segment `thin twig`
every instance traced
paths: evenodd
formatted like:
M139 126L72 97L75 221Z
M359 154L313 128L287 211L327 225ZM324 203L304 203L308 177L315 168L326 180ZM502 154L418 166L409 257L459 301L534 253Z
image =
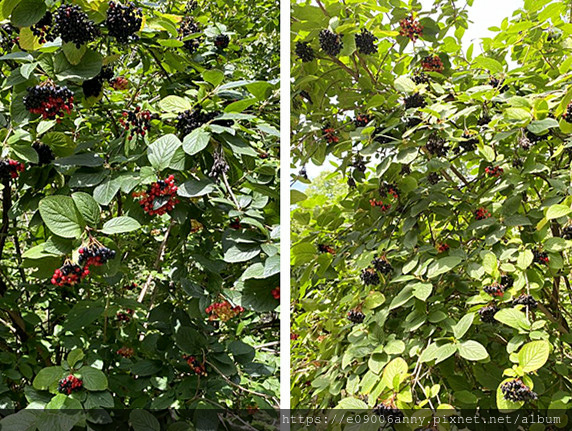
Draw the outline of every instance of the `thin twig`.
M228 192L231 197L231 198L238 210L241 210L241 208L230 186L225 172L223 172L222 175L223 180Z

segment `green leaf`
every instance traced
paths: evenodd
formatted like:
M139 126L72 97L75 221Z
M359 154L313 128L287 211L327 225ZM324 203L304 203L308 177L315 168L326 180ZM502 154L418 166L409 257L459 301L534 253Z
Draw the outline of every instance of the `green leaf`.
M191 178L181 185L178 189L177 194L182 197L190 198L203 196L211 193L217 190L217 185L208 179L199 179Z
M435 363L437 364L447 359L458 351L458 346L455 344L451 343L447 343L447 344L442 345L437 348L434 354Z
M178 96L170 95L161 100L159 104L162 110L166 112L172 112L179 113L188 110L192 110L192 103L188 99Z
M474 317L474 313L468 313L455 325L452 327L454 335L456 339L461 339L471 327L473 323Z
M528 130L533 133L539 135L551 128L559 128L559 122L552 118L547 118L542 120L532 121L527 127Z
M546 214L546 218L549 220L556 219L564 216L567 215L572 212L572 210L569 206L560 204L556 204L549 207Z
M416 85L411 79L406 76L402 75L403 76L400 76L395 80L394 85L397 91L405 93L411 93L415 91Z
M85 388L90 391L102 391L108 389L108 383L107 378L104 373L100 370L89 366L85 366L80 369L82 380L83 378L83 384Z
M188 135L184 138L183 143L183 149L187 154L192 155L196 154L206 148L209 143L210 139L210 134L203 126L194 130Z
M109 205L119 190L120 190L121 184L117 179L108 179L102 183L95 188L93 192L93 196L96 201L100 204L105 206Z
M39 204L39 209L42 219L50 230L55 234L65 238L78 238L81 234L85 226L85 222L71 197L70 196L49 196L41 200Z
M160 425L158 420L150 413L144 410L132 410L129 416L129 421L134 431L160 431Z
M182 144L180 140L174 134L169 134L164 136L163 136L150 145L147 150L149 160L151 164L156 170L161 171L168 168L176 151Z
M382 380L387 387L393 389L397 389L394 383L396 378L400 383L407 377L408 367L407 362L402 358L399 357L394 359L385 366L382 377Z
M431 294L433 289L433 285L429 283L418 283L411 286L413 289L413 296L422 301L426 301L429 297Z
M368 410L368 405L364 402L363 401L356 398L344 398L337 404L336 409L351 410Z
M502 381L497 388L496 395L497 408L503 413L511 412L520 408L524 405L524 401L514 402L505 399L501 387L505 383L515 379L509 378Z
M474 66L476 67L483 68L489 71L494 74L502 72L503 68L500 62L492 58L486 57L482 55L474 58Z
M109 235L113 234L124 233L134 231L140 229L141 227L140 223L136 220L130 217L126 216L119 216L121 217L116 217L106 222L102 228L101 232Z
M430 266L427 275L428 278L434 278L449 271L458 265L463 260L461 257L453 256L442 258L438 260Z
M11 22L14 26L21 27L28 27L36 23L43 17L46 12L46 3L42 0L21 0L11 13Z
M67 361L69 366L72 367L80 361L85 357L83 350L79 349L74 349L70 352L69 352Z
M497 312L494 316L496 320L509 326L516 329L520 329L529 330L531 325L524 313L518 310L510 308L505 308Z
M59 366L53 366L51 367L43 368L36 376L33 381L33 387L38 390L48 390L49 387L61 379L64 373L63 369Z
M54 60L54 71L56 74L58 80L63 81L69 79L79 79L84 80L94 78L101 71L102 65L102 57L100 53L90 49L88 49L84 55L80 63L76 65L72 65L67 59L64 53L57 54Z
M473 361L477 361L486 359L489 355L486 349L483 345L476 341L472 340L468 340L463 342L458 345L458 349L460 356L468 360Z
M203 79L208 82L212 84L215 88L216 87L223 81L224 77L224 75L222 71L215 69L210 69L202 73Z
M83 192L77 192L72 194L72 198L77 208L82 216L89 226L93 227L97 227L100 220L101 209L98 204L91 195Z
M517 260L517 267L523 270L527 269L532 263L534 258L534 257L533 253L529 250L525 250L521 252L520 252L518 257Z
M550 352L550 346L547 340L540 340L536 341L533 341L526 344L522 347L518 354L518 361L524 372L528 373L533 372L541 368L548 360Z
M92 323L98 319L105 310L104 306L92 301L85 301L75 304L67 314L66 320L63 325L64 330L72 331L72 332L90 325Z

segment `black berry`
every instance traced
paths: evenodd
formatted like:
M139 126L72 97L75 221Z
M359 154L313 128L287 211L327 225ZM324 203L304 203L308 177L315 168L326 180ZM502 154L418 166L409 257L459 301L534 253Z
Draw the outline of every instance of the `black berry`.
M567 225L569 226L565 226L562 230L561 236L565 239L570 240L572 239L572 225Z
M48 41L52 41L56 39L52 33L53 16L51 12L47 11L43 17L35 24L30 27L31 30L34 35L39 38L39 41L42 45Z
M536 393L534 392L519 379L515 379L502 384L501 389L504 398L509 401L516 402L529 401L536 400L538 397Z
M74 43L78 49L82 45L95 40L100 34L93 21L91 21L86 13L82 11L81 7L74 5L69 5L63 4L58 8L54 14L54 33L61 37L64 42Z
M361 172L365 172L366 168L366 165L361 155L357 155L352 163L352 166L357 170Z
M67 259L62 266L58 269L56 269L51 279L51 283L57 286L73 286L78 283L89 274L89 269L85 268L85 269Z
M390 403L382 403L374 407L373 413L385 419L389 423L396 422L404 418L403 412L396 407Z
M377 52L377 47L374 45L377 39L372 33L365 29L362 29L361 33L355 35L355 42L358 52L364 54L368 55L373 54Z
M84 268L92 265L97 266L101 266L105 264L110 260L114 259L116 255L115 250L110 249L97 242L92 240L88 245L83 247L79 249L79 253L78 264L84 266Z
M358 114L353 121L356 127L365 127L371 120L370 116L369 116L366 114Z
M498 297L503 296L504 292L503 286L495 282L493 284L486 286L483 288L484 292L492 296Z
M547 265L549 262L548 252L543 252L537 249L533 249L534 262L544 265Z
M399 30L400 35L408 38L414 42L422 35L423 26L419 22L419 21L412 16L410 16L400 20L400 32Z
M362 323L365 318L365 316L361 311L355 310L350 310L347 315L348 320L349 320L353 323L358 323L356 324Z
M404 101L405 109L416 108L420 108L424 107L428 104L427 103L422 95L418 93L413 93L413 94L404 98Z
M418 72L420 73L416 73L412 78L413 82L418 85L421 84L428 84L430 81L430 79L428 75L422 72Z
M295 50L295 54L303 61L301 62L310 62L314 60L315 56L314 51L308 42L305 42L300 41L296 42Z
M501 280L500 283L502 287L505 291L511 288L514 284L514 280L513 276L509 274L506 274L501 276Z
M377 285L380 283L380 279L375 269L370 267L365 269L364 269L361 274L361 278L363 282L366 286L369 285Z
M141 107L137 107L132 111L124 111L119 121L121 125L125 128L125 130L129 131L128 140L131 140L134 136L138 135L144 137L147 133L150 127L151 115L150 111L146 110L141 110Z
M499 308L494 304L483 307L479 310L480 320L486 323L494 323L495 321L494 316L499 310Z
M200 33L201 30L197 22L191 17L184 17L180 24L178 31L180 40L183 40L184 48L191 54L195 53L199 49L201 42L201 38L197 37L184 40L188 36L193 34Z
M38 156L38 164L40 166L49 164L53 161L55 157L53 152L51 148L47 145L38 141L37 141L32 144L33 149L37 152Z
M430 172L427 177L427 181L432 185L434 185L438 183L441 179L441 177L438 173L434 172Z
M564 113L562 118L567 122L570 123L572 123L572 102L568 104L565 112Z
M215 37L214 44L217 48L222 49L226 49L229 45L230 39L228 35L224 34L220 34Z
M327 29L322 29L319 34L319 41L321 49L327 54L333 56L337 56L341 51L343 47L343 44L341 40L341 36Z
M531 309L536 309L538 304L537 302L532 295L527 294L523 294L516 298L514 299L512 303L514 305L523 305Z
M376 271L380 272L380 273L385 275L389 274L393 271L393 267L392 266L385 258L377 257L376 257L371 262Z
M27 89L27 94L23 99L24 106L30 113L41 115L43 119L53 119L64 116L65 113L70 114L73 108L74 94L66 87L61 87L52 83L50 80L43 83Z
M459 143L459 145L465 153L466 152L474 151L479 141L476 137L476 135L472 133L469 130L465 130L462 136L462 140Z
M218 112L205 113L199 108L192 110L188 110L178 114L176 128L182 138L189 134L194 130L207 123L215 118L221 114Z
M138 37L135 33L141 29L143 15L141 9L136 7L134 3L130 2L124 5L110 0L105 23L108 30L108 34L116 39L119 43L126 43L130 41L134 41L138 39Z
M436 135L431 135L428 139L426 146L427 151L433 155L444 157L448 154L448 146L446 145L446 141L442 138Z
M139 204L145 212L152 216L157 215L162 215L173 210L175 206L179 201L176 197L178 188L175 184L173 175L171 175L164 180L160 180L149 185L146 191L133 193L133 197L139 198Z

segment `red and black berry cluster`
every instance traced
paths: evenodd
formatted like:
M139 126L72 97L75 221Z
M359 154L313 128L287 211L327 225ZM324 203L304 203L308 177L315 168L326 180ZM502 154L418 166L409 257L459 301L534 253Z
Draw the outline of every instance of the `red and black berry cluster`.
M548 265L549 261L550 260L547 252L541 251L539 249L535 249L533 250L534 262L544 265Z
M96 241L94 241L78 250L79 253L78 264L87 267L92 266L101 266L105 264L116 256L116 251L108 248L104 246Z
M328 143L330 144L339 142L339 138L336 134L336 130L330 126L326 126L322 129L322 133Z
M128 140L130 140L136 135L144 137L149 129L152 115L149 110L143 110L139 107L137 107L132 111L123 111L123 117L119 120L121 125L127 130L129 131Z
M213 321L217 320L225 322L237 316L244 311L244 308L240 306L233 306L227 301L221 301L223 302L214 303L209 306L205 310L208 315L209 313L209 320Z
M116 315L116 320L121 323L129 323L134 313L134 310L130 309L126 309L126 311L122 312L118 312Z
M17 178L25 169L25 165L22 163L12 159L2 159L0 162L0 179L4 180L13 179Z
M51 284L59 286L73 286L78 283L86 277L89 273L89 267L82 267L70 261L71 260L66 260L60 268L56 269L51 279Z
M503 286L496 282L495 282L490 285L485 286L483 289L484 292L492 296L497 297L502 297L504 294L504 290Z
M422 35L423 31L423 27L418 20L411 16L407 17L399 21L400 27L399 31L400 35L408 38L414 42Z
M47 11L43 17L35 24L30 27L31 30L34 36L38 37L40 43L43 44L55 40L55 37L52 33L53 16L51 12Z
M195 356L189 355L184 355L183 358L187 363L193 372L198 375L202 376L206 376L207 374L205 364L200 362Z
M83 386L83 381L80 379L72 375L69 375L59 381L58 388L58 392L69 395L73 392L79 391Z
M126 358L131 358L134 354L134 349L129 347L125 347L125 346L117 350L117 354Z
M491 217L491 215L489 211L486 208L482 207L480 208L478 208L474 213L476 221L477 220L483 220Z
M485 168L485 171L488 176L497 178L501 176L504 172L503 168L495 166L496 167L489 166Z
M358 324L363 322L365 318L365 314L358 310L350 310L347 314L347 318L353 323L354 323Z
M24 106L30 113L41 115L43 119L54 119L57 117L62 117L66 114L70 114L73 108L74 96L73 92L66 87L61 87L48 80L43 83L27 89L27 94L23 99Z
M146 191L133 193L133 197L140 197L139 204L147 214L152 216L157 215L162 215L173 210L175 206L179 201L176 197L178 188L175 184L174 177L175 176L171 175L164 180L160 180L151 184Z
M327 253L332 254L332 255L336 253L334 248L332 246L325 244L318 244L318 251L321 253Z
M421 61L421 66L425 71L432 72L436 72L441 73L444 69L444 65L440 57L436 55L425 56Z

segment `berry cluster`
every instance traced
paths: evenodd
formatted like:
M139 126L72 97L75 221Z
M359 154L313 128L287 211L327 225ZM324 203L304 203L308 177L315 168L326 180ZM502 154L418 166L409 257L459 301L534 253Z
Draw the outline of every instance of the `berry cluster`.
M511 288L514 284L514 278L510 274L506 274L501 276L501 280L500 283L502 287L505 291Z
M369 268L363 269L361 275L360 274L361 279L366 286L369 285L377 285L381 282L379 276L374 268L370 267Z
M227 173L230 168L224 157L222 148L218 149L220 150L214 152L213 157L213 164L209 173L209 176L213 178L218 178L222 175Z
M13 46L19 44L19 30L15 27L8 23L0 26L0 46L5 53L11 50Z
M519 379L515 379L502 384L501 389L504 398L509 401L516 402L529 401L536 400L538 397L536 393L534 392Z
M337 56L341 51L343 47L341 36L327 29L322 29L319 34L319 41L321 49L327 54L331 56Z
M382 197L386 197L389 196L395 199L399 199L399 190L396 184L392 183L384 182L380 185L379 189L379 193Z
M134 354L134 349L129 347L125 347L125 346L117 350L117 354L126 358L131 358Z
M374 45L377 39L372 33L365 29L362 29L361 33L355 35L355 41L356 47L359 53L369 55L373 54L377 52L377 47Z
M54 273L51 279L51 284L59 286L73 286L78 283L89 274L89 268L84 268L68 260L66 260L62 266L54 271Z
M61 87L49 81L43 83L27 89L27 94L23 99L24 106L30 113L41 115L43 119L54 119L57 117L63 117L65 113L70 114L73 107L74 96L73 92L66 87Z
M572 123L572 102L568 104L566 110L563 115L562 117L566 122L571 123Z
M373 413L379 416L384 418L388 423L394 423L392 422L398 423L398 421L404 417L403 412L399 409L392 403L388 402L383 402L373 408Z
M491 304L480 309L479 312L480 317L481 321L485 322L486 323L494 323L495 321L494 316L499 310L499 309L495 304Z
M428 139L426 146L425 146L428 152L433 155L444 157L448 154L448 147L445 140L437 135L433 134Z
M421 36L423 31L423 27L418 20L411 16L407 17L399 21L400 27L399 31L400 35L408 38L414 42Z
M179 201L176 197L178 188L175 184L173 175L171 175L164 180L160 180L151 184L145 192L137 192L133 194L133 197L140 197L139 204L147 214L152 216L157 215L162 215L171 211Z
M491 118L489 115L485 114L483 114L477 121L477 125L482 126L484 126L490 123L491 122Z
M487 219L492 216L491 215L489 211L486 208L482 207L480 208L478 208L474 213L476 221L477 220L482 220Z
M53 17L51 12L47 11L43 17L35 24L30 27L31 30L34 35L39 38L39 41L42 45L48 41L52 41L56 39L51 32L51 28L53 23Z
M229 227L235 230L238 230L242 228L242 226L239 219L240 218L236 218L230 221L232 222L229 223Z
M379 207L383 212L387 211L391 208L391 204L386 203L381 200L370 199L370 205L373 207Z
M534 262L545 265L548 265L550 258L549 260L548 254L547 252L543 252L537 249L533 249Z
M440 182L441 178L441 176L436 172L430 172L427 177L427 182L428 180L429 184L434 185Z
M275 287L271 292L272 295L274 299L279 300L280 298L280 287Z
M465 130L462 136L463 140L459 142L459 146L466 152L475 151L476 147L479 142L475 135L468 130Z
M122 322L126 323L130 322L131 319L134 313L134 310L130 309L126 309L126 311L124 312L119 312L116 314L116 318L118 322Z
M354 323L358 324L363 322L365 318L365 316L361 311L357 310L350 310L347 314L347 318L353 323Z
M202 376L206 376L207 374L205 364L200 362L195 356L188 355L184 355L183 358L187 363L193 372L198 375Z
M499 167L487 167L486 166L485 171L488 176L497 178L501 176L502 175L504 171L503 168Z
M562 230L561 236L565 239L570 240L572 239L572 225L567 225L569 226L565 226Z
M357 186L355 179L353 177L349 177L347 181L347 184L350 189L355 189Z
M59 35L64 42L70 42L75 44L77 48L84 44L95 40L100 34L93 21L90 20L87 14L83 12L80 6L63 4L58 8L54 14L54 22L55 20L54 30L55 34Z
M244 311L244 308L240 306L233 306L227 301L222 301L224 302L214 303L207 307L205 311L209 316L209 320L219 320L225 322L237 316Z
M72 375L69 375L59 381L58 388L58 392L69 395L73 392L80 390L83 386L83 381L80 379Z
M131 1L127 5L122 5L113 1L110 1L105 24L108 30L109 35L113 37L120 43L128 43L126 42L137 40L138 36L134 34L141 29L143 15L141 9L136 7Z
M224 34L220 34L215 37L214 41L214 45L218 48L220 49L224 49L228 47L230 42L230 39L228 35Z
M113 68L106 66L104 66L101 71L96 77L86 80L82 83L82 87L84 94L85 98L94 97L99 97L103 89L103 85L105 81L111 81L113 77Z
M499 90L499 92L503 93L507 91L508 90L508 86L507 85L503 85L505 80L501 78L491 77L489 79L489 85L490 85L494 88Z
M327 126L322 129L322 131L323 135L328 143L330 144L339 142L339 138L336 134L336 132L334 128Z
M95 266L101 266L105 264L116 256L116 251L108 248L102 245L96 241L94 241L84 247L82 247L78 250L79 254L78 263L80 265L85 265L84 268L92 265Z
M444 65L439 56L433 55L434 56L430 56L424 57L421 61L421 66L425 71L441 73L444 69Z
M113 89L120 91L126 90L129 86L129 81L125 78L120 76L110 81L110 84Z
M356 127L365 127L371 120L371 118L366 114L358 114L353 121Z
M499 297L503 296L504 295L504 291L503 286L496 282L493 283L493 284L486 286L483 288L484 292L492 296Z
M527 294L523 294L516 298L514 299L512 303L514 305L523 305L531 309L536 309L538 305L537 301L536 301L532 295Z
M196 21L191 17L185 17L181 22L178 29L179 39L183 41L183 45L186 50L191 54L196 52L200 46L201 38L196 37L185 40L184 39L189 36L200 32L201 31L200 27Z
M380 272L382 274L386 275L392 272L393 268L391 264L383 257L375 257L371 262L376 271Z
M202 112L200 107L194 110L188 110L181 113L177 116L177 121L176 128L182 137L183 137L189 134L194 130L207 123L217 117L221 113L217 112L213 112L207 113Z
M318 251L321 253L327 253L332 254L332 255L336 253L334 248L332 246L324 244L318 244Z
M126 285L123 286L123 290L124 289L128 291L131 291L137 288L138 287L137 283L133 282L133 283Z
M405 109L416 108L420 108L424 107L428 104L427 103L424 97L419 93L414 93L409 96L405 97L404 100Z
M295 48L295 53L302 61L303 62L310 62L314 60L315 56L314 50L313 49L308 42L297 41Z
M364 160L361 155L358 154L355 158L352 163L352 167L361 172L365 172L366 170L366 164Z
M444 243L439 243L437 247L438 254L439 253L443 253L449 250L450 248L450 246L448 244Z
M429 84L430 80L429 76L422 72L419 72L412 76L412 78L411 78L414 83L418 85L423 84Z
M51 148L47 145L36 140L31 147L37 152L38 156L38 165L43 166L51 163L55 158L55 156Z
M0 162L0 179L4 180L13 179L17 178L21 172L25 171L25 165L22 163L15 160L9 159L2 159Z
M529 150L533 145L543 140L543 137L535 134L527 130L526 130L524 134L519 138L519 144L521 148L525 150Z
M136 107L134 111L124 111L122 115L124 117L119 120L121 125L126 129L124 130L129 130L128 140L130 140L136 135L145 136L150 127L151 115L150 111L146 110L141 110L141 107Z

